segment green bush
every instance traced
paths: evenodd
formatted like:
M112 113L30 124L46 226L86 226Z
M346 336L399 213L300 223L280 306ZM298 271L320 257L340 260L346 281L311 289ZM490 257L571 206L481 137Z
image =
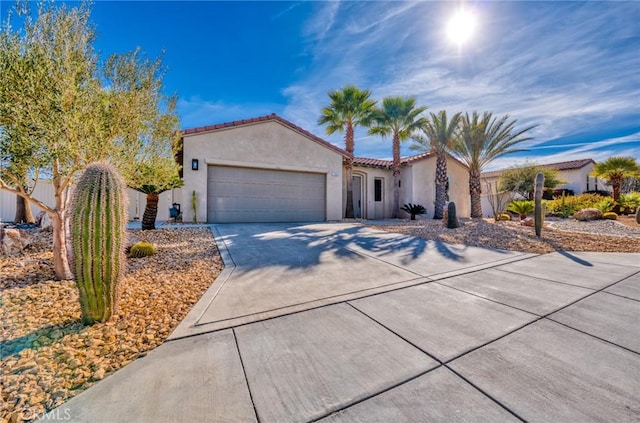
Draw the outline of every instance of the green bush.
M525 218L527 214L534 212L534 202L526 200L514 200L507 206L507 210L512 212L518 214L521 220Z
M606 197L601 200L592 207L596 208L602 212L605 213L612 211L616 205L616 202L610 197Z
M620 197L619 202L621 209L626 213L634 214L640 205L640 192L631 192L627 194L621 194Z
M416 215L422 215L427 213L427 211L425 207L421 205L417 204L406 203L400 209L410 214L411 216L411 220L415 220L416 219Z
M595 208L596 205L605 198L611 198L609 197L604 197L597 194L589 193L585 194L581 194L576 196L570 196L558 197L553 200L546 201L547 211L556 215L566 218L572 215L577 211L588 208Z
M603 218L606 219L613 220L617 220L618 216L616 213L612 212L606 212L603 214Z
M138 242L131 247L129 253L131 257L136 258L140 258L153 255L156 253L155 247L151 244L147 242Z

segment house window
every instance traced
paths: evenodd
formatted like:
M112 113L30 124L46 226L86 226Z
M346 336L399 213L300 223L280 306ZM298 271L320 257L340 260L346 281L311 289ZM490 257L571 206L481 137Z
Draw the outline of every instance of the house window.
M379 202L383 201L382 200L382 179L375 178L374 183L374 201Z

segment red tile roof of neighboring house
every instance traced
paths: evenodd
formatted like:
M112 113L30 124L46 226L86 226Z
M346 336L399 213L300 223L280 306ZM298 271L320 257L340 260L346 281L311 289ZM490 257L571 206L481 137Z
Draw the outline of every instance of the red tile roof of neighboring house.
M210 125L187 129L182 131L182 135L188 135L219 130L267 121L274 121L278 122L324 146L331 149L344 156L347 156L347 152L344 150L334 145L289 121L273 113L269 115L246 119Z
M592 159L581 159L577 160L574 160L562 162L545 164L534 164L537 166L558 171L571 170L579 169L587 165L596 162ZM495 171L485 172L481 174L481 178L489 178L496 177L500 176L505 169Z
M358 166L382 168L387 169L391 169L393 162L392 160L373 159L369 158L354 157L354 165ZM411 156L401 158L401 166L405 166L427 158L435 156L435 153L430 152L426 152ZM465 165L453 156L448 157L460 163L466 167Z

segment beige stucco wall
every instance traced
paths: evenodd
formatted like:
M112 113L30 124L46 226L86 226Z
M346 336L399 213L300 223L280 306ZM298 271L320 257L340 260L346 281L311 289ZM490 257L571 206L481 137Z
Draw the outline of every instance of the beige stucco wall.
M423 205L427 210L427 214L422 218L432 218L434 213L435 191L436 163L436 157L434 156L415 162L403 171L413 173L411 196L408 195L401 199L402 204L410 202ZM449 200L456 203L456 211L459 217L470 217L470 200L468 188L468 172L467 168L455 160L449 158L447 161L447 172L449 179Z
M594 164L591 163L579 169L567 170L558 172L558 179L565 181L565 183L558 186L557 189L568 189L573 190L576 195L587 191L587 177L594 169ZM612 191L611 187L606 185L606 181L590 175L589 180L589 190L601 190Z
M195 189L197 198L197 222L205 222L207 218L207 165L220 165L322 173L326 175L326 216L327 220L336 220L342 218L342 155L276 121L267 121L208 132L184 135L184 185L182 192L185 199L183 203L183 220L191 221L193 217L193 210L191 206L191 194ZM196 171L191 170L191 159L198 159L200 169Z

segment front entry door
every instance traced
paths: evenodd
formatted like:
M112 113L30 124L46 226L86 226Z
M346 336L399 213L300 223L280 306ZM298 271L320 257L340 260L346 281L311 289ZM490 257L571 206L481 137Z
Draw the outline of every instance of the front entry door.
M353 186L353 190L352 195L354 210L354 218L363 218L362 211L362 176L353 176L352 178Z

